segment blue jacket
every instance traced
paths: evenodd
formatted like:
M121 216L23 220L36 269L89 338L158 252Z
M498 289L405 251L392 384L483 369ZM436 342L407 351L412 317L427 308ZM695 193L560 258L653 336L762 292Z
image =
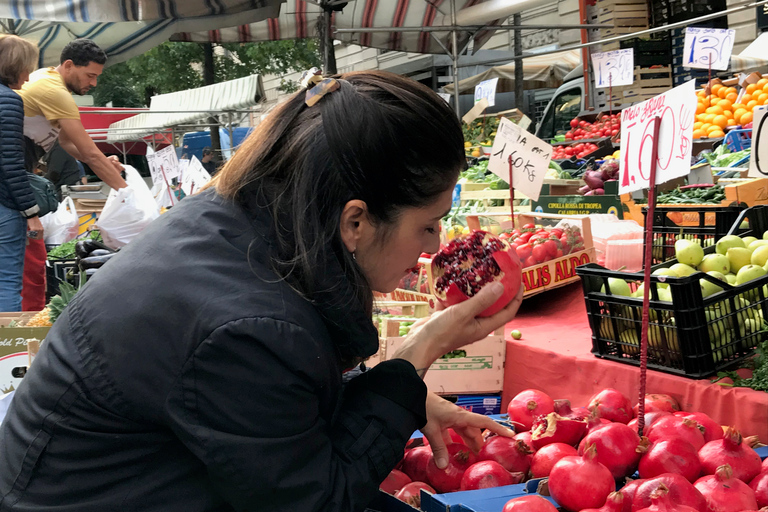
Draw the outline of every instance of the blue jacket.
M26 218L35 215L39 210L25 167L23 130L24 116L23 102L20 96L4 84L0 83L0 204L8 208L21 211Z

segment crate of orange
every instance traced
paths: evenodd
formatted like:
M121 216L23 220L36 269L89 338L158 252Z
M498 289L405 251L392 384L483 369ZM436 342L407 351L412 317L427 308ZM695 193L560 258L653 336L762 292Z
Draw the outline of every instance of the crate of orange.
M760 78L754 83L749 84L741 90L715 79L697 91L697 103L696 120L694 124L693 139L709 139L723 138L728 127L744 126L752 122L754 109L760 106L768 105L768 78Z

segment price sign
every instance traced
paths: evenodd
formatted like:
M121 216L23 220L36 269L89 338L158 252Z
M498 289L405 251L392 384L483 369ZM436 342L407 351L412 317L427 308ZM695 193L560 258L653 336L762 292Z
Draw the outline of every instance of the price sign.
M632 49L625 49L592 54L592 62L594 71L596 88L607 88L613 86L618 86L631 85L634 80L634 58Z
M732 29L720 29L693 27L687 27L685 38L683 58L683 66L689 68L698 68L720 70L728 69L736 32Z
M768 108L764 106L754 110L751 150L750 166L749 168L748 177L753 177L768 178L768 142Z
M692 80L663 94L622 110L621 124L622 130L619 186L622 194L650 187L650 165L653 145L654 121L658 116L661 120L657 152L657 162L656 185L690 173L692 146L692 134L696 108L695 82Z
M172 178L180 178L180 170L179 163L174 146L170 145L146 157L149 165L153 183L162 182L170 185Z
M552 146L526 131L506 118L502 118L499 124L492 148L488 169L505 181L509 181L509 163L511 158L513 173L513 187L533 200L538 200L545 175L551 159Z
M488 106L495 106L495 97L498 80L498 78L491 79L480 82L475 88L475 94L474 98L475 104L483 98L488 99Z
M211 176L205 169L200 161L193 155L186 169L182 176L181 187L184 193L189 196L197 192L206 184L211 181Z

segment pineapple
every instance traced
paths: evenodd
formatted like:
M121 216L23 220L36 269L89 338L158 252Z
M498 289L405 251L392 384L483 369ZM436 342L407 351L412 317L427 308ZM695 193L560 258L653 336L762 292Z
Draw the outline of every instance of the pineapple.
M29 327L42 327L51 326L61 314L80 288L76 289L67 282L60 283L60 294L52 297L50 302L45 308L30 319L25 326Z

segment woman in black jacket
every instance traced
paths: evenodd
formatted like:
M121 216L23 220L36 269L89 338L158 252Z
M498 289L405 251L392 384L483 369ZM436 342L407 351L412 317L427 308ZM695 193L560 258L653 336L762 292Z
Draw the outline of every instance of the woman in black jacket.
M38 58L38 50L34 44L15 35L0 35L0 311L20 311L23 268L27 231L32 239L43 238L43 227L37 215L39 209L25 170L23 133L24 113L22 98L11 89L20 89L36 66Z
M470 300L437 313L413 330L394 357L344 382L343 374L379 350L378 334L371 321L373 291L390 292L424 252L438 251L440 220L451 207L453 187L465 162L461 127L449 106L428 88L398 75L372 71L346 74L300 90L263 121L205 191L183 200L101 268L59 317L15 395L0 432L0 511L102 512L107 511L362 511L375 495L378 486L397 463L413 430L423 428L442 467L446 451L442 435L451 426L477 448L483 427L508 436L513 434L487 418L461 409L427 391L422 378L435 358L483 337L512 319L522 299L522 289L504 310L489 318L476 318L501 292L490 285Z

